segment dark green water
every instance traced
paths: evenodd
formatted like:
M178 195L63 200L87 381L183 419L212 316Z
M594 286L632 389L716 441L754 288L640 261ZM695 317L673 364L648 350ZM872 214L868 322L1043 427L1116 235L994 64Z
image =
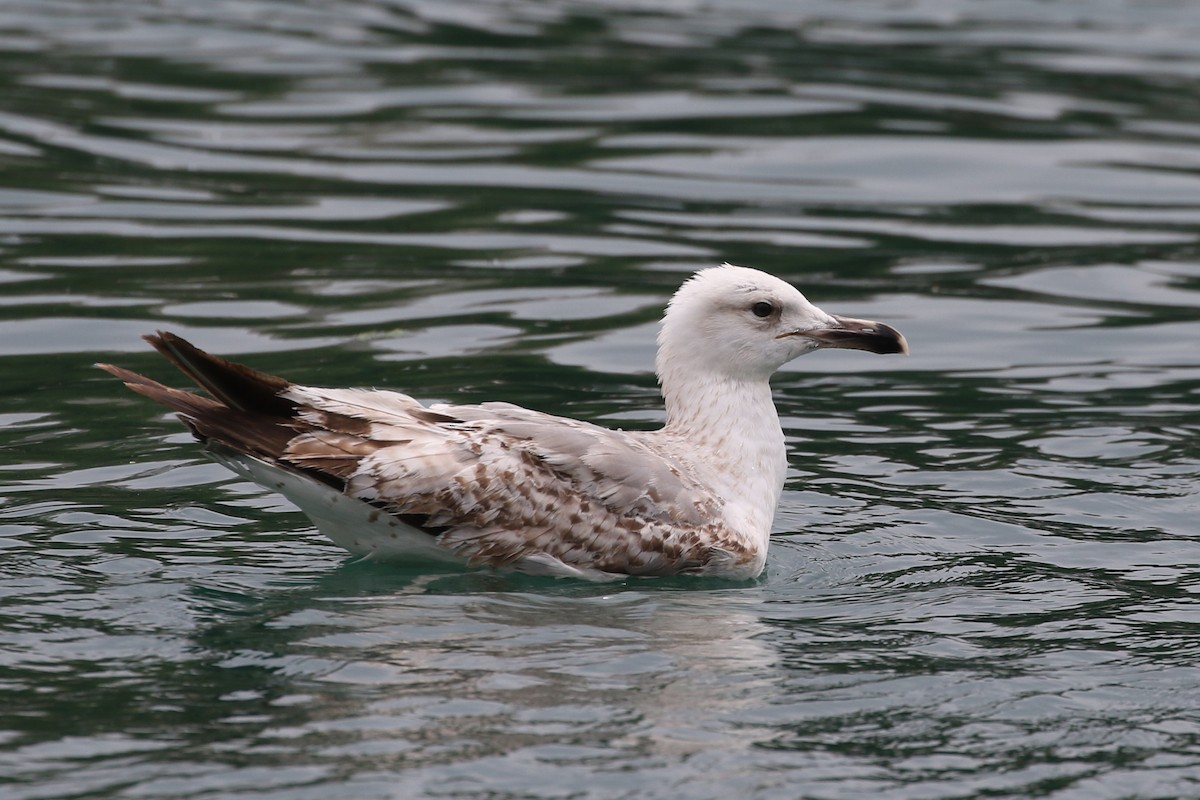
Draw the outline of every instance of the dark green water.
M1200 6L1177 2L585 2L353 2L12 0L0 6L0 797L9 798L994 798L1186 798L1200 795ZM691 270L727 260L776 272L830 311L893 322L912 342L911 359L822 352L796 362L775 383L793 465L764 579L748 586L646 581L601 586L482 573L432 575L349 562L284 503L207 462L179 425L90 366L98 359L169 377L138 336L160 327L303 383L397 387L426 400L505 400L619 426L654 425L661 417L652 374L654 324L668 295Z

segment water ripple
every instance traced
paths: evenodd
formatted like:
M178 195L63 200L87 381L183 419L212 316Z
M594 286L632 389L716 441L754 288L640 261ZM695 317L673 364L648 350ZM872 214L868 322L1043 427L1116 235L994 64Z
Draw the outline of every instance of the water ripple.
M741 2L337 0L327 3L16 0L0 7L0 158L7 178L0 192L0 649L0 792L17 800L60 796L483 797L1193 797L1200 689L1195 632L1200 563L1195 526L1200 434L1197 221L1200 217L1200 121L1192 100L1200 16L1182 3ZM165 380L169 372L139 338L158 327L308 384L386 386L454 403L501 399L616 425L645 428L663 420L652 371L656 318L670 293L693 269L726 260L765 268L794 282L823 308L897 324L913 346L908 360L819 352L775 379L791 466L765 576L747 585L644 580L598 586L487 572L425 573L351 561L287 503L206 460L183 428L91 367L109 359Z

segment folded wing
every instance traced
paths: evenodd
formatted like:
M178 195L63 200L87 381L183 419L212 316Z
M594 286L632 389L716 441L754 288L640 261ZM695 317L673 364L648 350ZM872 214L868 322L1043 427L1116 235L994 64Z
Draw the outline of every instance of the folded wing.
M174 364L213 395L213 399L169 387L118 367L100 365L133 389L175 410L200 439L321 483L384 512L472 563L556 572L558 566L603 573L648 574L702 572L750 557L720 525L722 502L691 479L687 468L656 448L648 438L501 403L424 406L405 394L387 391L303 387L201 351L175 335L162 333L147 339Z
M652 574L703 570L713 558L727 559L725 548L712 546L719 534L720 501L690 482L682 468L633 435L505 404L422 406L407 395L391 392L290 387L282 396L297 403L298 417L308 427L291 441L280 459L299 467L327 472L343 479L345 493L412 521L439 537L440 543L475 563L521 566L522 561L536 554L606 572Z

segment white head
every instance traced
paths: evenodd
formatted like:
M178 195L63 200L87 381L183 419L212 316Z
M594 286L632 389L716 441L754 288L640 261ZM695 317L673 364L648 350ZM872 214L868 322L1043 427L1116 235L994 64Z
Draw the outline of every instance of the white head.
M699 271L681 286L669 303L658 336L657 371L666 396L677 370L711 379L766 382L784 363L821 347L860 349L878 353L908 353L908 346L903 336L889 325L831 315L810 303L799 291L786 282L761 271L727 264Z

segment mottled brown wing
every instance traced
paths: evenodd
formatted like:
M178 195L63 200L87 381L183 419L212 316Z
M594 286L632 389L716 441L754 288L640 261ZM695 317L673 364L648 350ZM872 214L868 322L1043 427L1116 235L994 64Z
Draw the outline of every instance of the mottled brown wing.
M300 467L327 470L345 480L346 492L441 533L440 542L476 563L510 564L542 553L565 563L606 571L642 574L700 570L711 559L728 555L710 543L719 537L719 501L690 484L683 471L632 435L504 404L424 407L398 393L294 387L285 395L300 406L299 417L313 428L295 437L284 458Z

